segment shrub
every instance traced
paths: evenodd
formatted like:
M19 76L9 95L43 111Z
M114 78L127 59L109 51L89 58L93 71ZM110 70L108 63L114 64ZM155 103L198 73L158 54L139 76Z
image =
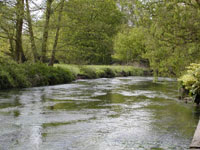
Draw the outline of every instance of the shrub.
M25 73L25 70L23 66L18 64L13 64L7 67L6 68L5 70L9 73L12 78L14 82L14 87L19 88L23 88L31 86L31 84L28 79Z
M87 67L81 67L81 72L79 73L83 76L84 76L86 77L84 78L93 79L97 78L96 69L95 68Z
M65 69L65 70L59 67L55 68L56 67L50 67L48 74L48 77L49 85L53 85L57 84L68 83L74 80L75 79L73 75L69 70Z
M12 62L1 62L0 68L1 72L1 77L2 81L4 78L4 81L0 82L2 89L9 88L13 88L20 87L18 88L28 87L30 84L27 79L27 77L26 77L24 68L20 65L16 63ZM6 83L5 79L5 77L7 77L7 81ZM3 84L2 82L4 82L4 84L6 85L1 85Z
M106 75L105 70L101 69L98 69L96 72L97 77L100 78L104 78Z
M14 86L14 82L12 78L9 74L9 73L2 70L0 70L0 89L2 89L13 88Z
M188 68L187 66L187 72L182 76L178 79L179 82L181 86L181 88L186 89L183 91L189 91L189 95L193 96L193 97L195 101L195 102L199 104L200 102L200 64L196 64L192 63Z
M40 63L32 64L28 63L22 64L2 62L0 62L0 89L17 88L22 88L34 86L39 86L52 85L66 83L73 81L75 79L71 72L69 70L60 68L61 67L50 67L45 64Z
M105 73L105 77L107 78L111 78L116 76L115 72L110 68L105 68L103 69Z
M26 69L26 73L28 77L32 84L32 86L39 86L52 85L66 83L73 81L74 79L73 75L67 69L63 69L59 67L50 67L45 64L39 63L35 63L37 64L25 64L24 66Z

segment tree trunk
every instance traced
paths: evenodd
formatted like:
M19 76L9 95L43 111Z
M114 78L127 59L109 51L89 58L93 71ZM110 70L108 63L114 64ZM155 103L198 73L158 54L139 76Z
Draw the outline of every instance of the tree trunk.
M65 0L61 0L60 4L60 8L61 7L59 11L58 22L57 27L56 34L55 38L52 52L51 57L49 64L49 66L53 66L55 59L55 55L57 47L58 40L59 36L60 26L62 18L62 13L64 6L64 4Z
M13 38L9 36L8 36L10 47L9 49L11 54L12 58L15 59L14 54L14 49L13 42Z
M197 4L200 5L200 0L196 0Z
M24 0L17 0L16 7L16 14L17 18L16 23L16 40L15 55L16 61L20 63L22 62L22 63L26 61L26 58L23 51L22 40L22 30L23 26L24 10Z
M51 14L51 7L53 0L47 0L46 5L46 18L44 28L43 34L42 47L41 51L42 53L41 58L41 62L45 62L46 58L47 41L48 39L49 23Z
M28 28L30 36L31 47L34 59L34 62L37 62L38 56L36 47L35 42L34 35L32 27L32 22L29 6L29 0L26 0L26 12L27 16Z

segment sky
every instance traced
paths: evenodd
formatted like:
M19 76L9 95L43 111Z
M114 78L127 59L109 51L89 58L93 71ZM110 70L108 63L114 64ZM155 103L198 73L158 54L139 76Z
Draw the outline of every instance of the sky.
M45 0L34 0L34 2L39 4L43 1Z
M37 4L39 7L42 3L43 2L47 0L33 0L33 2ZM38 16L39 19L42 15L42 11L38 11L34 13L33 14L37 16ZM34 6L33 3L32 6Z

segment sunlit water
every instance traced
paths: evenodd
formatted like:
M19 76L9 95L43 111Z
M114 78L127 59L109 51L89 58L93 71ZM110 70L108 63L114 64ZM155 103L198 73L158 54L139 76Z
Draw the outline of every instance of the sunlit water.
M0 149L3 150L184 150L188 149L198 121L199 116L199 112L193 104L185 104L177 99L177 82L166 78L160 78L158 83L153 83L151 77L128 77L126 78L100 79L90 80L79 80L71 84L60 85L56 86L42 87L32 88L20 90L4 91L0 92Z

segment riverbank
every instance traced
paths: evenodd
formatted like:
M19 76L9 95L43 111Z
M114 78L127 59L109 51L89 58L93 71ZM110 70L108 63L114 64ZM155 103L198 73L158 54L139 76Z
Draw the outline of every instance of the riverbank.
M87 66L79 65L74 65L58 64L54 66L56 67L50 67L45 64L39 63L32 64L28 63L22 64L18 64L14 62L5 62L0 64L0 90L6 89L19 88L35 87L40 86L44 86L62 84L69 83L77 79L85 79L108 78L116 77L133 76L145 76L150 75L150 71L148 69L142 68L138 68L131 66L111 66L99 65L101 66L93 65L85 65Z
M150 70L146 68L140 68L132 66L128 66L112 65L76 65L60 64L56 64L55 67L59 67L63 69L69 70L73 75L75 78L76 79L87 79L106 78L121 77L132 76L150 76L151 74Z

